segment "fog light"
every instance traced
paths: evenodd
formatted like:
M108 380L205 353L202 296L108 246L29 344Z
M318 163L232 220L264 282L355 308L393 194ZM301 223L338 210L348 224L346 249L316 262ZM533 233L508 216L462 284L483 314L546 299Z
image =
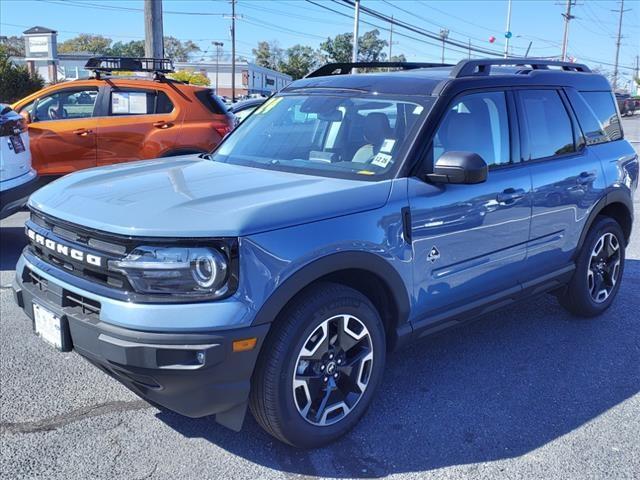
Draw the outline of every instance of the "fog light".
M203 352L197 352L196 357L196 361L197 359L198 363L203 364L205 363L205 353Z

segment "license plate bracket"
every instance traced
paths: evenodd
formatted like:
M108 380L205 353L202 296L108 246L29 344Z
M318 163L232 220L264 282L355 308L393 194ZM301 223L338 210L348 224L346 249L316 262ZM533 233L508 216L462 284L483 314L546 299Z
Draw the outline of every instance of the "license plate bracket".
M53 312L39 304L34 302L33 305L34 331L39 336L47 343L62 351L71 351L71 346L70 337L66 318L57 315Z

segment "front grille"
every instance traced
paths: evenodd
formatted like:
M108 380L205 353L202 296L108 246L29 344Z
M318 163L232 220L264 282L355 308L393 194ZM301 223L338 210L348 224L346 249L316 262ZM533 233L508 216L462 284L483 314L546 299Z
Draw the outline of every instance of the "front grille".
M22 277L23 284L31 285L35 289L39 290L41 297L46 299L53 304L66 309L71 313L80 314L85 317L99 317L101 306L100 302L91 299L62 288L56 284L52 284L46 279L26 266L23 272Z
M109 260L122 259L129 251L128 245L123 242L118 243L112 238L102 238L101 234L45 215L39 212L32 211L30 222L27 222L27 227L46 238L86 254L92 254L101 258L103 263L99 266L92 265L84 261L80 261L42 244L30 238L29 250L39 259L66 271L76 276L100 285L125 292L133 290L127 279L123 274L108 270L107 265Z

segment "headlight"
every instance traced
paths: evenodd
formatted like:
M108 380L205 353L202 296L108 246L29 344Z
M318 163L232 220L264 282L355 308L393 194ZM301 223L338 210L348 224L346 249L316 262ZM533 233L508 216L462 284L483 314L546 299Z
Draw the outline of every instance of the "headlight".
M144 294L170 294L178 296L216 298L223 296L229 292L229 260L226 254L216 248L202 247L163 247L141 246L136 248L122 260L113 260L109 262L109 270L123 273L127 278L136 292Z

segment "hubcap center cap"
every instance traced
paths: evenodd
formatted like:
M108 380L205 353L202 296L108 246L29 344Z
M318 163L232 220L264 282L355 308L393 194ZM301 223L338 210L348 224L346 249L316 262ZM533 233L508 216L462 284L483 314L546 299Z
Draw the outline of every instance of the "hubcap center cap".
M335 362L332 361L328 363L326 368L326 372L331 375L332 374L336 371L337 366Z

